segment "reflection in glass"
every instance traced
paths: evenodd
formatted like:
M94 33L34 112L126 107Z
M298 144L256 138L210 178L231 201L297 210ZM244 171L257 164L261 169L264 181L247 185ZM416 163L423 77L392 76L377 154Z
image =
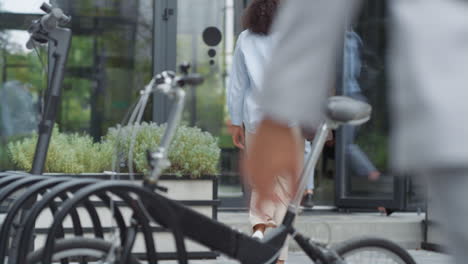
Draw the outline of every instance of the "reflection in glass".
M0 94L0 171L15 168L9 157L7 147L9 143L30 136L32 132L36 131L39 118L39 113L42 106L42 100L44 88L46 84L45 79L45 69L43 64L44 58L39 58L38 54L43 53L44 48L38 48L37 51L30 51L25 48L26 41L28 40L28 32L19 30L0 30L0 67L1 71Z
M205 76L205 83L196 89L193 93L189 95L187 109L183 118L192 125L195 125L218 136L220 135L223 124L224 98L224 78L223 74L225 71L223 58L221 56L224 43L224 35L220 43L214 46L207 45L203 40L203 32L210 27L215 27L223 33L225 3L223 1L203 0L196 1L186 0L178 0L178 7L177 36L177 64L187 61L192 63L192 71L197 72ZM218 55L210 57L208 53L211 49L215 50ZM213 60L213 65L210 64L210 60Z
M235 18L229 15L233 7L226 4L226 1L212 0L178 0L177 43L177 64L187 61L192 64L192 71L202 74L205 78L205 82L194 90L190 90L188 95L183 120L192 126L198 126L203 130L211 133L219 138L219 144L222 149L221 168L223 172L220 178L220 196L240 196L242 192L237 171L237 151L232 147L231 138L225 126L225 101L224 97L227 57L226 51L227 39L232 39L224 25ZM218 29L221 33L221 42L218 43L219 38L214 37L213 42L204 43L203 34L207 28L212 28L207 31L215 31L213 27Z
M393 194L393 177L389 176L387 167L388 157L388 149L387 145L389 128L389 121L387 112L386 93L387 86L385 62L385 40L386 34L385 19L383 8L376 11L363 14L358 23L346 31L345 36L343 58L343 94L359 100L367 102L373 106L372 120L359 127L346 126L342 129L344 137L346 172L348 176L347 195L357 197L391 198Z
M143 86L151 77L152 32L153 14L153 1L82 1L56 0L57 4L73 17L71 28L74 34L65 82L60 123L63 128L70 131L88 131L95 140L99 140L109 127L114 125L121 120L129 106L132 99L136 98L138 88Z
M0 171L15 168L8 156L7 144L31 135L31 133L37 129L37 123L39 119L39 113L41 105L41 94L45 86L43 66L40 59L38 59L36 52L26 50L25 45L29 37L26 30L32 19L36 18L36 14L41 13L40 6L43 2L50 2L47 0L0 0L0 76L1 80L0 85ZM38 52L43 52L43 48L38 48Z
M29 134L37 129L38 121L38 110L36 106L37 102L37 98L34 98L27 84L23 84L17 80L4 82L0 91L0 107L1 121L0 125L2 137L7 138Z
M104 0L88 1L54 0L53 4L61 8L74 19L69 26L73 32L73 39L65 76L61 104L57 119L57 123L61 131L88 133L97 141L105 134L108 128L121 121L130 104L137 95L137 91L150 79L152 74L153 18L153 0L128 1L122 0L108 1ZM32 19L42 12L39 7L43 1L20 0L10 1L0 0L0 60L2 88L7 81L17 81L30 92L34 108L40 109L42 92L46 84L45 74L42 64L47 62L47 48L38 48L37 52L42 56L42 62L38 59L36 52L26 51L24 45L28 37L26 30ZM6 144L11 141L0 132L0 170L13 169L13 165L7 162L6 153ZM147 120L152 119L146 115Z

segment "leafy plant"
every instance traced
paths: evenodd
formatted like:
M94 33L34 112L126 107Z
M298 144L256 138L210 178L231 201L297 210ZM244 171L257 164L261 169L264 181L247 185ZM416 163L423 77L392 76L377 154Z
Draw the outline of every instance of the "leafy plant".
M111 128L101 143L94 143L91 137L87 135L59 133L58 128L54 128L45 165L45 172L75 173L92 172L100 172L112 169L112 163L117 154L119 164L125 166L129 160L131 145L135 146L131 154L135 172L147 172L149 168L147 162L146 154L147 150L155 150L159 144L165 129L165 125L158 125L154 123L143 123L139 125ZM201 131L201 129L182 125L177 130L169 150L169 159L172 165L164 172L179 175L189 175L196 177L203 175L214 175L218 173L218 166L220 151L216 139L210 133ZM27 171L31 170L37 139L37 133L30 137L7 144L10 158L18 168ZM132 143L132 137L136 135L134 143Z
M45 166L45 172L75 173L90 172L100 172L111 169L112 160L114 147L107 142L99 143L94 143L91 137L86 135L60 133L57 127L55 126L50 143ZM33 134L31 137L8 144L8 152L11 159L18 168L27 171L31 170L35 150L37 141L37 134Z
M201 175L213 175L218 173L218 164L220 156L220 149L215 138L209 132L204 132L199 128L182 125L179 126L169 149L168 157L172 165L164 172L179 175L189 175L193 177L197 177ZM119 160L121 164L127 164L129 156L130 147L132 143L131 139L134 132L136 135L132 150L133 164L137 172L147 172L149 168L146 155L147 150L154 150L158 147L165 129L165 125L158 125L154 123L144 123L139 125L111 128L104 141L111 142L118 147Z

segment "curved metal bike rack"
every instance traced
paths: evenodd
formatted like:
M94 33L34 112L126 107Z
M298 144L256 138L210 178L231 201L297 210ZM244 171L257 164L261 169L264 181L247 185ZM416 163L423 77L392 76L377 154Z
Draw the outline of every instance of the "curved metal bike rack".
M31 198L35 197L39 194L43 194L47 191L62 183L72 180L71 178L55 178L51 177L41 178L33 177L35 178L29 178L34 184L28 187L28 192L23 194L17 198L9 209L0 229L0 259L4 259L6 251L8 247L8 242L11 232L11 227L15 225L15 219L20 215L21 211ZM103 228L96 210L89 200L85 200L83 204L90 217L95 238L103 238ZM77 211L73 210L70 215L72 220L72 226L75 236L83 236L83 229ZM122 214L118 208L115 209L116 222L120 223L120 226L125 226ZM110 205L110 198L105 195L100 195L99 198L106 204ZM54 202L48 203L48 205L54 215L57 210L57 207ZM64 202L69 197L65 194L57 196ZM62 227L57 236L60 237L64 237L64 231ZM0 192L6 194L5 189ZM21 222L17 226L21 227ZM34 183L38 179L40 180L36 183ZM14 239L17 239L15 235Z
M76 190L90 184L94 183L98 180L87 179L79 180L72 180L63 182L57 185L46 193L41 200L40 200L30 209L26 218L21 224L22 228L19 233L18 252L26 252L29 248L29 242L33 237L33 232L36 220L41 212L52 203L54 203L56 198L59 198L64 195L71 191ZM25 243L21 242L25 241Z
M57 184L44 195L42 199L37 202L30 210L25 221L21 223L22 229L19 233L18 252L28 252L31 239L33 239L33 232L36 220L42 211L52 203L54 203L55 198L60 197L69 192L73 193L83 187L99 182L99 180L89 179L71 180ZM125 204L132 208L139 225L142 229L146 244L148 249L147 254L148 259L156 261L155 245L149 221L142 212L135 201L130 196L125 193L119 192L114 193L127 203ZM122 242L127 241L128 230L121 212L118 207L114 204L114 217L120 232ZM96 212L96 219L93 224L95 229L95 236L103 238L102 226ZM105 190L91 194L98 196L109 208L112 200L105 194ZM15 203L15 211L18 211L22 204L35 194L31 193ZM60 224L57 232L49 233L48 237L52 237L56 238L62 236L63 232L60 229L62 225ZM69 214L76 210L76 207L87 201L89 195L76 204L68 212ZM17 254L11 257L18 260L14 263L20 263L24 254ZM12 214L9 218L5 228L12 222L14 215ZM68 200L65 200L63 205L64 207ZM92 204L88 204L89 207L93 208ZM94 209L88 212L95 212ZM46 189L45 185L42 189ZM40 189L38 186L36 189Z
M60 210L55 214L54 221L49 231L42 260L45 263L50 263L55 242L55 234L59 231L59 227L69 212L89 196L98 194L104 192L110 192L121 198L126 204L132 208L136 220L144 227L146 221L155 219L148 219L146 215L142 213L137 201L129 196L128 193L133 193L142 198L150 200L154 204L163 212L158 213L160 224L171 230L174 236L177 251L179 259L179 263L187 263L187 255L182 232L180 228L178 219L170 206L160 200L158 195L140 186L136 186L130 183L115 181L117 182L101 182L94 184L88 186L75 193L73 197L64 202ZM154 247L146 242L147 257L150 262L153 257L156 262L156 254L154 251ZM122 246L124 247L132 244L123 239ZM22 259L18 259L18 263L25 263L26 256L23 256ZM129 248L124 248L124 253L129 254ZM147 238L153 241L152 234L150 231L151 236ZM154 252L154 256L150 256L150 252ZM144 236L146 232L144 230Z
M0 179L0 203L8 198L19 190L27 188L27 191L16 197L14 201L9 208L6 216L0 228L0 259L4 260L9 246L9 242L11 234L13 238L13 243L17 243L17 249L9 252L10 259L18 260L23 255L18 252L28 252L33 238L33 233L36 221L42 211L48 207L54 216L57 211L56 198L62 199L62 203L66 202L69 198L68 194L77 192L82 188L89 185L100 182L100 180L94 179L78 179L63 177L58 178L47 176L33 176L26 174L17 175L7 176ZM95 237L103 239L104 233L101 221L95 207L89 200L87 195L87 197L74 206L69 212L72 222L72 228L75 236L83 236L83 228L78 214L76 210L78 206L83 206L86 210L90 217L93 231ZM155 245L149 220L131 197L123 192L117 194L131 207L143 234L148 249L147 254L148 259L157 263L157 259L155 249ZM113 216L120 232L120 237L122 242L126 241L126 248L130 248L133 243L134 238L127 240L127 236L132 236L132 232L136 234L136 230L132 231L131 228L127 228L123 215L117 204L113 204ZM23 211L32 198L36 198L38 194L44 197L32 206L20 223L15 222ZM107 208L111 208L112 198L103 191L103 192L93 194L103 202ZM62 225L60 225L57 232L53 235L55 238L64 237L65 233ZM18 231L12 234L11 227L16 225ZM129 257L131 252L127 250L124 255ZM10 263L18 263L18 261L10 261Z
M31 200L36 198L38 194L43 194L55 186L71 180L70 178L55 178L43 176L26 177L24 176L18 177L17 175L2 179L2 188L0 191L0 203L19 190L27 188L27 191L22 194L14 201L7 214L1 226L0 231L0 259L4 259L8 248L8 243L11 232L11 227L14 227L21 231L23 225L24 219L19 219L19 223L15 222L20 215L18 214L26 212L22 210ZM95 237L103 237L103 232L101 224L95 209L89 201L84 201L84 206L90 216L94 231ZM72 222L72 228L75 236L83 236L83 230L79 216L75 209L70 214ZM46 207L49 207L53 214L58 210L54 200L46 204ZM63 201L69 198L65 192L56 196ZM64 232L63 227L60 227L58 236L64 236ZM18 235L16 232L13 236L13 243L15 243ZM123 218L119 210L115 211ZM95 182L97 180L89 180L89 183ZM11 258L12 253L15 254L15 250L9 254Z
M11 232L11 228L13 225L16 217L25 203L28 202L30 195L29 193L25 193L18 198L9 209L7 214L0 228L0 260L3 260L5 257L6 251L8 247L8 241L10 237ZM35 184L28 190L35 194L40 193L40 191L44 189L59 183L62 182L62 179L48 179Z

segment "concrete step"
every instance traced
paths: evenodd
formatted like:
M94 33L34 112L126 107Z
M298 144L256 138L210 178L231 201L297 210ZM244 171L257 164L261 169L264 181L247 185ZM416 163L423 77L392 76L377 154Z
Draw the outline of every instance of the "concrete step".
M295 226L298 231L310 237L319 242L333 244L357 237L364 236L381 237L392 241L407 249L416 249L420 248L423 237L423 230L422 221L424 218L424 214L410 213L395 213L389 216L385 216L378 213L341 213L321 211L317 212L312 211L301 214L296 221ZM218 214L219 220L233 227L246 233L250 233L251 228L248 219L248 213L244 212L222 212ZM290 241L290 250L295 251L300 249L294 241Z
M156 224L150 224L154 230L153 237L155 241L157 253L168 253L175 252L175 242L172 233L170 233ZM35 241L34 239L35 248L41 248L44 244L49 232L47 232L53 221L53 216L49 210L44 210L37 219L35 229ZM107 208L99 207L95 207L104 230L104 238L108 241L112 241L116 238L113 235L112 227L117 225L112 221L111 212ZM91 219L84 208L79 207L77 210L84 233L84 236L92 238L94 237ZM190 240L191 239L186 239L186 249L190 252L210 252L210 250L206 247ZM133 252L136 253L142 253L146 252L145 242L142 233L139 233L136 239ZM67 216L63 222L63 226L65 230L65 237L74 237L72 228L73 226L72 221L70 216ZM212 206L191 206L192 209L208 217L212 217ZM128 227L131 218L132 212L130 208L126 207L119 207ZM0 224L2 224L6 214L0 214Z
M296 221L295 226L297 230L305 235L310 237L319 242L333 244L357 237L362 236L368 236L379 237L389 239L407 249L419 249L423 238L422 220L424 219L424 214L408 213L395 213L390 216L386 216L376 213L339 213L327 211L313 211L301 213ZM218 219L222 222L230 226L247 234L250 234L250 226L247 212L222 212L218 214ZM51 223L52 217L48 211L45 211L37 221L37 233L36 246L42 246L47 233L47 228ZM159 232L154 234L157 242L157 250L160 252L173 252L174 248L174 243L171 235L164 232ZM102 220L111 218L107 209L99 208L97 209L104 227L108 227L112 224ZM191 251L208 251L210 250L192 241L187 240L187 248ZM79 214L82 221L83 227L90 227L91 223L83 209L79 209ZM142 238L140 236L135 243L134 252L144 252L145 246ZM194 209L206 215L210 216L211 211L207 208L200 207ZM290 241L290 251L298 251L299 249L294 241ZM64 228L71 227L71 222L68 216L64 223ZM122 207L124 215L128 218L130 217L130 211ZM89 232L86 236L93 236Z
M433 252L421 250L409 250L409 252L415 260L417 264L449 264L453 263L453 259L449 255ZM290 252L289 254L287 264L299 264L312 263L308 256L306 256L304 252ZM233 260L229 259L221 255L218 259L214 260L198 260L190 261L190 264L237 264L240 262ZM164 264L177 264L177 261L165 261ZM378 262L374 264L388 263L392 263L390 262Z

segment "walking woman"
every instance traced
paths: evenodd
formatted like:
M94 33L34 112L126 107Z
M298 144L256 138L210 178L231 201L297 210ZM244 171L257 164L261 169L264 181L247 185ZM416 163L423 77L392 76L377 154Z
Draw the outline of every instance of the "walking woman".
M261 90L264 70L272 56L271 51L275 41L275 33L270 29L281 0L253 0L246 10L243 19L244 30L238 38L234 55L232 69L230 76L230 82L227 89L227 102L232 124L231 131L234 145L241 149L249 148L249 144L258 124L262 119L262 114L256 97L262 94ZM274 177L275 185L273 192L277 198L259 205L254 185L252 189L249 218L252 226L253 236L261 240L266 229L277 227L281 222L285 214L289 202L292 198L290 184L287 177L280 175ZM298 152L304 152L304 140L297 128L297 140L289 143L297 145ZM284 263L287 257L288 248L286 243L282 250L278 263Z

